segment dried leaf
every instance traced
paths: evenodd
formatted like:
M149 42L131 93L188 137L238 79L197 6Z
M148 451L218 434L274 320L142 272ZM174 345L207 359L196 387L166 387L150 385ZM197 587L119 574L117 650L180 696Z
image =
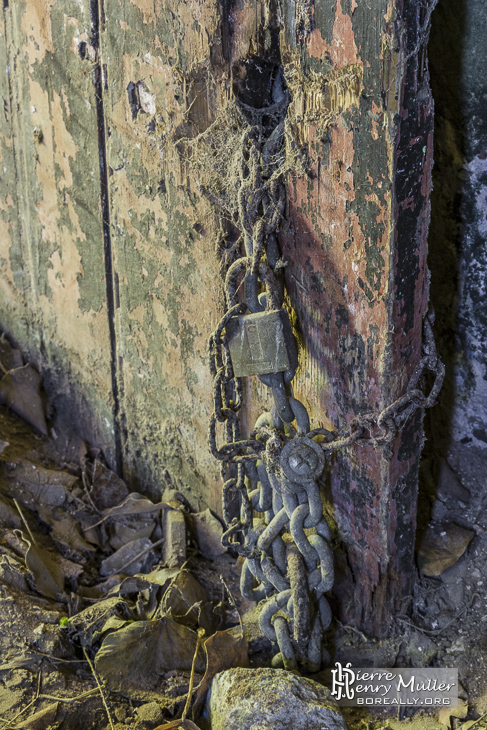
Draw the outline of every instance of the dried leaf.
M161 511L165 506L163 502L155 504L137 493L131 493L122 504L103 511L105 516L95 524L92 526L95 527L104 522L108 519L120 516L133 515L151 514Z
M46 730L53 725L56 719L59 703L54 703L40 710L22 722L16 724L16 728L20 730Z
M124 578L122 575L116 575L108 577L108 579L93 586L78 586L77 594L83 597L99 600L103 598L107 598L111 596L112 589L115 589L114 596L122 595L117 592L119 587Z
M129 577L116 585L111 587L109 591L109 595L128 595L149 589L151 586L164 587L181 572L179 568L158 568L147 574L138 574Z
M106 637L95 658L95 668L110 689L148 701L159 698L164 681L162 677L168 671L187 671L191 669L197 638L197 634L189 628L177 623L167 616L155 621L142 621L136 622ZM204 670L204 659L198 658L195 670L201 674Z
M46 549L34 544L21 533L22 538L28 547L25 557L25 562L27 567L31 572L33 576L35 586L38 592L47 597L58 601L61 598L64 591L64 573L59 561L54 560Z
M114 550L118 550L126 544L130 542L144 538L150 538L156 525L155 520L155 515L137 515L134 517L119 517L116 519L110 520L107 526L107 530L110 545Z
M422 573L429 577L438 577L448 568L455 564L463 554L475 535L474 531L451 522L446 524L430 524L421 540L418 550L418 565Z
M42 521L52 527L51 537L57 542L68 548L70 552L78 554L85 552L90 552L96 550L93 546L86 542L82 535L77 521L68 513L63 510L53 507L46 508L42 505L38 505L38 514Z
M129 575L135 575L151 565L154 561L154 553L151 549L152 543L150 539L146 538L141 538L125 545L107 558L101 564L99 573L103 576L107 576L119 573L125 573Z
M222 545L221 540L223 529L222 525L209 509L205 511L189 515L189 520L195 534L199 549L203 556L209 558L214 558L226 552L226 548Z
M168 613L179 622L192 627L200 626L205 629L206 635L211 635L219 622L219 617L213 613L213 606L205 589L191 573L185 570L181 570L168 588L163 598L162 607L163 612Z
M68 559L58 553L56 559L59 563L61 569L64 575L65 581L70 581L72 584L77 585L77 581L79 577L83 572L83 565ZM69 587L71 590L72 586Z
M30 364L7 371L0 381L0 403L6 405L18 415L44 435L48 434L40 392L42 377Z
M193 717L197 714L204 700L213 678L219 672L235 667L249 667L248 650L248 642L244 635L235 636L227 631L218 631L208 638L204 644L204 648L207 656L207 667L203 678L197 689L193 709Z
M188 719L183 720L174 720L167 723L163 725L158 726L155 730L201 730L195 723Z
M15 507L9 502L7 498L0 496L0 527L15 529L20 529L22 525L22 522L19 514Z
M13 369L21 368L23 365L23 361L21 353L19 350L13 348L5 337L0 337L0 371L7 372Z
M8 475L8 489L10 494L28 507L36 509L38 504L48 507L58 507L64 504L69 494L69 490L77 480L77 477L72 475L65 471L47 469L26 459L19 460L11 462L13 469Z
M114 617L124 620L130 620L132 617L132 613L127 603L119 597L109 597L85 609L69 619L69 629L73 629L80 640L82 647L90 647L102 633L109 618Z
M108 632L118 631L131 622L117 617L118 616L110 616L103 626L99 633L95 637L94 635L94 640L97 640L101 637Z
M83 509L74 511L74 517L81 529L84 537L87 541L105 551L108 542L104 523L98 527L92 526L99 522L98 516L89 511Z
M0 555L0 583L10 586L21 592L25 593L29 591L29 587L26 580L25 574L20 563L10 556Z
M90 496L97 508L101 510L109 509L118 505L128 497L129 493L125 483L120 477L111 470L102 464L99 460L95 460L93 469L92 484L90 491Z

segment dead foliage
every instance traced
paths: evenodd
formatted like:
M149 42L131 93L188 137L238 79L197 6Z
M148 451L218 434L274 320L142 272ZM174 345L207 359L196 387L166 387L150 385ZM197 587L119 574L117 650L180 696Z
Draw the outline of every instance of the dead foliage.
M209 511L197 513L175 491L156 502L128 489L124 481L108 468L100 452L80 444L75 449L80 459L52 461L53 447L46 439L37 439L36 449L20 451L7 440L0 443L0 602L10 600L11 615L19 618L27 641L17 655L5 651L0 669L34 668L44 661L88 665L95 692L101 697L111 724L108 694L129 698L137 703L156 701L172 715L185 701L187 714L196 695L199 708L215 672L227 667L247 663L245 639L236 639L225 631L225 612L221 598L224 588L211 588L211 595L187 564L169 568L164 561L170 547L165 544L165 526L169 512L180 511L188 525L187 537L202 552L209 547L213 556L220 556L219 539L222 524ZM40 378L30 366L23 366L20 354L0 337L0 400L45 435L49 431L36 410L41 407ZM34 713L18 726L39 727L56 726L57 703L38 708L34 705L55 696L38 691L22 709L17 722L29 711ZM183 719L169 722L168 727L196 728L183 712ZM63 706L76 698L57 697ZM92 698L92 689L78 696ZM38 613L29 607L42 606Z

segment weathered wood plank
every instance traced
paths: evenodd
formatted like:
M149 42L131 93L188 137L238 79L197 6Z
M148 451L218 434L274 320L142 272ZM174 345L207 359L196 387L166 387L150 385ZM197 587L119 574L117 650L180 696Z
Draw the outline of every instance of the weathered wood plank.
M174 146L166 141L180 128L191 126L191 97L207 67L219 21L216 3L199 3L104 0L105 25L101 31L101 60L107 75L105 99L112 249L115 281L117 350L125 477L147 491L160 492L169 477L195 501L202 499L213 508L220 508L220 486L217 466L209 453L206 438L208 419L212 410L211 383L206 357L208 336L224 308L215 246L218 222L207 201L202 198ZM197 98L199 125L209 125L208 103L204 93Z
M421 355L422 319L429 299L426 254L432 150L432 106L425 55L426 10L416 3L380 0L368 4L337 0L317 3L288 2L276 16L280 30L280 58L291 95L289 114L295 137L308 155L310 169L306 176L290 175L287 227L281 235L290 300L296 309L303 345L294 389L307 406L313 421L334 428L346 426L358 414L381 410L406 392L408 380ZM329 483L322 484L341 546L336 594L342 619L378 636L387 632L393 611L406 610L413 582L418 462L422 445L422 428L419 414L392 443L392 455L359 445L334 458ZM232 6L227 15L239 23L227 40L227 58L233 71L245 64L249 55L280 62L269 34L271 5ZM258 412L255 387L247 418L251 424Z
M6 24L7 58L10 70L10 112L17 179L18 215L11 209L9 223L20 226L11 251L23 281L18 284L18 302L25 298L26 306L14 323L8 309L1 316L5 328L43 372L45 385L54 406L84 437L102 447L110 460L114 455L112 391L100 205L97 126L92 68L90 1L12 0L4 10Z
M362 3L333 1L314 6L314 15L308 19L296 10L296 31L286 26L282 60L302 110L296 125L308 149L312 165L310 178L295 179L290 186L290 232L283 241L291 300L296 307L306 349L296 388L315 417L327 426L342 427L358 414L380 410L405 393L408 380L421 355L422 321L428 298L426 255L432 149L432 107L422 47L406 61L420 35L417 3L378 2ZM421 419L417 417L393 443L392 459L370 447L357 446L336 457L327 491L344 554L336 588L342 619L378 636L387 633L392 613L406 609L412 588L418 463L422 445Z
M28 341L28 319L24 294L24 284L23 261L20 238L17 193L17 175L13 143L11 104L11 77L8 59L6 29L3 13L0 17L0 86L1 111L0 116L0 298L2 309L1 327L8 331L17 341Z

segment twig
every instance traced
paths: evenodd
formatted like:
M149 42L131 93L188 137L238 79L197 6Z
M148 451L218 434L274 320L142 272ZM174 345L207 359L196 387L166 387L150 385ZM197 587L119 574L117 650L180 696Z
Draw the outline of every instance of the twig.
M52 660L55 661L65 663L85 663L86 660L82 660L80 659L76 660L72 659L70 660L52 656L48 654L39 651L35 649L30 650L37 654Z
M475 730L478 728L482 728L486 726L483 722L487 717L487 713L485 713L475 720L473 725L470 726L469 730ZM478 724L481 723L483 724Z
M186 701L181 718L182 721L184 721L189 711L192 697L194 683L194 679L195 669L197 658L198 652L205 634L205 630L201 628L197 630L198 632L196 645L192 663L191 671L190 680Z
M18 713L12 719L8 721L2 726L1 730L5 730L31 707L36 703L39 697L41 681L41 673L39 670L37 681L37 688L35 696L33 700L29 703Z
M89 490L89 486L87 476L85 470L82 470L81 478L85 494L89 502L89 504L98 515L100 515L100 511L93 502Z
M396 617L399 622L410 627L419 632L427 636L431 635L429 634L434 634L434 630L430 630L424 629L418 626L412 622L403 617L399 615Z
M90 508L93 506L90 504L88 504L80 498L75 495L71 492L69 496L71 500L72 499L77 502L85 508ZM97 513L99 514L99 512L97 509Z
M20 506L15 498L13 498L13 501L25 526L34 545L37 546L36 540L35 539L32 533L24 515L21 510Z
M86 647L83 647L83 652L86 659L89 665L98 687L108 718L112 730L115 730L113 723L107 703L103 692L102 687L95 672L94 667L86 651Z
M242 638L244 635L244 631L242 618L237 606L235 600L231 591L225 579L221 573L219 576L222 583L228 595L230 603L233 606L237 613L239 620Z
M435 637L439 635L460 618L472 605L475 598L479 598L479 595L476 591L472 596L470 602L459 611L449 622L439 629L425 629L418 626L400 615L397 616L397 620L426 635Z
M359 630L355 627L354 626L342 623L339 619L335 618L336 623L342 627L342 629L355 633L361 638L364 643L367 643L368 641L367 637Z
M47 694L43 694L39 695L39 699L46 699L54 701L62 702L70 704L76 702L81 699L88 696L98 692L99 691L98 687L97 687L90 690L88 690L73 698L68 698L52 696Z

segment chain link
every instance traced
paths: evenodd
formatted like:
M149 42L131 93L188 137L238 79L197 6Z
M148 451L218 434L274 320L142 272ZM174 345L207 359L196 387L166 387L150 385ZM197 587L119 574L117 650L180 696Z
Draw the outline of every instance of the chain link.
M241 576L241 592L248 600L264 602L260 617L260 627L265 636L278 644L280 650L272 664L292 670L299 664L309 671L317 671L328 656L322 645L322 638L331 621L331 610L325 595L333 586L334 570L329 527L324 515L318 480L325 466L325 457L335 450L368 443L391 456L390 443L415 413L433 405L443 382L444 367L437 355L432 329L432 314L425 317L422 356L409 381L406 394L381 411L357 416L346 430L310 429L309 415L304 405L288 393L295 370L259 374L260 380L273 391L274 405L270 412L260 415L248 439L240 438L238 413L242 405L242 381L234 374L227 333L230 321L247 313L270 312L281 309L284 296L283 268L276 237L285 211L286 195L280 170L284 144L284 123L282 119L266 139L257 127L246 129L241 141L240 187L238 197L238 225L242 233L233 250L243 242L246 254L231 263L225 273L225 290L228 310L209 339L209 358L213 384L214 411L209 423L209 443L213 456L220 461L223 484L223 514L227 527L221 542L244 557ZM435 378L428 396L423 393L419 385L428 372ZM222 446L217 444L217 424L224 433ZM242 277L245 303L237 301ZM267 291L258 293L262 283Z

